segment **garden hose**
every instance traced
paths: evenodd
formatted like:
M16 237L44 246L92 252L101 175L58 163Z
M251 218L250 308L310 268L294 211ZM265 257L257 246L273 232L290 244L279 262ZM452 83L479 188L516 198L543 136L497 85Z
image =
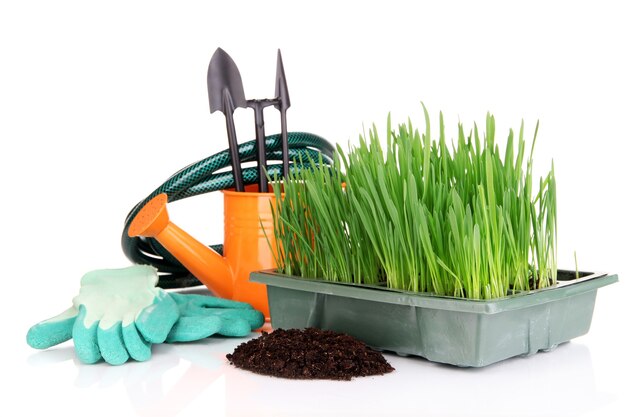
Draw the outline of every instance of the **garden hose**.
M151 265L159 270L158 286L162 288L181 288L202 284L162 246L154 238L128 237L129 225L142 207L158 194L165 193L168 197L168 203L201 194L232 188L234 184L233 171L226 169L232 165L228 150L225 150L187 166L173 175L134 207L126 218L121 241L124 254L134 263ZM328 141L314 134L302 132L288 132L289 151L290 171L304 169L315 164L323 164L328 165L332 163L334 148ZM280 135L266 136L267 161L282 161L281 140ZM256 140L239 144L238 151L241 163L256 161ZM242 170L244 185L258 183L258 167L252 166ZM267 165L267 174L270 178L278 180L283 178L283 163ZM219 244L209 246L222 255L223 246Z

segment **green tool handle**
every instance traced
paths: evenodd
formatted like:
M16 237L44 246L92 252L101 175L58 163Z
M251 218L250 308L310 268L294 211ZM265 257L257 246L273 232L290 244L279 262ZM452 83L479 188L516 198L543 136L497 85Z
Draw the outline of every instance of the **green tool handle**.
M140 202L131 210L126 219L121 240L123 252L134 263L151 265L159 270L159 287L164 288L180 288L202 284L164 248L154 238L128 237L128 227L141 208L156 195L163 193L167 194L169 203L197 195L231 188L235 186L232 170L223 170L231 165L231 158L227 149L190 165L182 169L173 175ZM288 132L290 166L290 170L299 170L320 162L331 165L334 146L321 137L314 134L302 132ZM284 174L282 148L280 135L266 136L267 161L281 161L267 166L267 172L270 178L282 179ZM256 161L257 155L256 140L243 143L237 147L241 163ZM258 183L259 173L255 166L242 170L244 185ZM220 244L210 246L220 254L224 250Z

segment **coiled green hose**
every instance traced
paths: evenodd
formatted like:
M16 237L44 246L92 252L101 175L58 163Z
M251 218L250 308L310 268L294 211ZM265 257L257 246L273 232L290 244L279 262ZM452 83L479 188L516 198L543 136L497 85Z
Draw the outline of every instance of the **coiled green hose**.
M159 270L159 287L164 288L179 288L200 285L199 281L192 275L162 246L154 238L128 237L128 227L141 208L155 196L162 193L168 194L168 203L197 195L234 187L233 171L219 171L231 166L229 151L225 150L185 167L173 175L134 207L126 218L121 240L123 252L134 263L151 265ZM290 170L302 169L313 164L331 164L334 147L328 141L314 134L302 132L288 132L289 152ZM282 161L280 134L266 137L267 161ZM243 143L238 147L241 163L256 161L256 140ZM242 169L244 185L258 183L258 172L256 166ZM282 163L268 164L267 172L270 177L282 179ZM223 252L222 244L210 246L219 253Z

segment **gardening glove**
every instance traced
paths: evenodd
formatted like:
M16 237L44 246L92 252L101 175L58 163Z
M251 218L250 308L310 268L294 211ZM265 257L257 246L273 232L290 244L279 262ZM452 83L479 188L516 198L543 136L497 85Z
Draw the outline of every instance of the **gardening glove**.
M262 313L252 308L251 304L208 296L189 294L169 293L176 303L180 311L180 317L167 337L166 342L184 342L202 339L217 334L224 336L241 337L248 335L253 330L259 328L264 324L264 317Z
M27 335L27 342L32 348L45 349L73 338L76 354L81 361L89 364L97 362L102 358L107 362L114 365L125 363L131 357L138 361L145 361L151 357L151 343L163 343L180 315L178 305L170 295L156 286L158 276L155 268L148 266L132 266L124 269L97 270L85 274L81 280L79 295L74 298L72 307L54 317L39 323L30 328Z

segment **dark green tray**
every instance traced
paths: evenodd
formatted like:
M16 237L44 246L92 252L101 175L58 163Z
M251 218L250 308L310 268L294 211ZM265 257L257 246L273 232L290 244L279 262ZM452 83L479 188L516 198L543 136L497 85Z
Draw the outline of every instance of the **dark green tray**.
M313 327L344 332L362 340L373 348L391 351L404 355L417 355L432 361L467 367L481 367L515 356L532 354L553 349L560 344L587 333L591 324L597 289L618 281L618 276L599 273L581 273L577 280L573 271L558 271L557 286L492 300L470 300L391 290L383 288L306 279L281 275L268 270L251 273L251 281L267 284L271 319L273 328L300 328Z

